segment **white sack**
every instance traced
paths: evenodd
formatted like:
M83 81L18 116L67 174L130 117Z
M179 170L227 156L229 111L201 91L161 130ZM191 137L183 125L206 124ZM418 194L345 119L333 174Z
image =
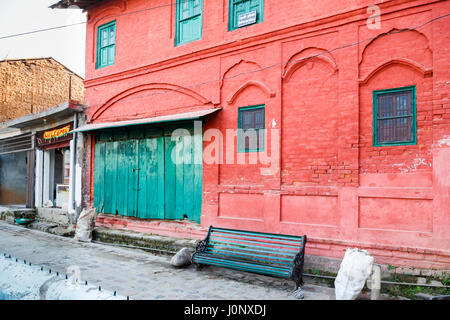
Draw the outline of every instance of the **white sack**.
M373 257L366 251L355 248L353 249L347 249L339 270L338 274L335 280L335 290L336 300L355 300L363 288L372 271L373 261Z
M97 216L95 208L93 209L87 210L83 210L80 215L77 222L75 235L74 239L78 241L89 242L93 241L92 240L92 232L95 226L96 216Z

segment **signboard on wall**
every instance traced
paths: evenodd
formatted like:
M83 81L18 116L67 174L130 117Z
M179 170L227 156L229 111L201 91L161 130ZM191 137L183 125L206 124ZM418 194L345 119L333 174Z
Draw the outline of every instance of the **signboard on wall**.
M74 134L70 133L73 129L73 123L70 123L63 125L43 131L36 132L36 147L42 147L54 144L72 140Z
M241 27L256 23L257 19L257 10L242 14L241 13L238 17L237 27Z

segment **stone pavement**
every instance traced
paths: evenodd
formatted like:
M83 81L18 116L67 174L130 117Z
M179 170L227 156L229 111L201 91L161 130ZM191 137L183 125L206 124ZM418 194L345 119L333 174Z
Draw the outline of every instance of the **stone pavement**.
M68 269L73 270L79 269L81 281L113 291L120 295L140 300L170 299L197 300L290 300L295 299L293 295L293 282L286 282L285 288L274 285L278 280L274 278L249 274L226 269L211 267L205 268L201 271L196 271L193 266L177 269L170 265L170 256L161 256L138 250L118 247L95 243L83 243L75 241L71 238L66 238L10 224L0 220L0 254L6 253L16 258L62 273L68 273ZM334 300L334 289L309 284L305 284L304 288L305 300Z

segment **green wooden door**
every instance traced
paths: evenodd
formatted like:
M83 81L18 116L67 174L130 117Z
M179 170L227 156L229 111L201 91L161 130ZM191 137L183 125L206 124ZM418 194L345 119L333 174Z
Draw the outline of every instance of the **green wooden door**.
M177 137L172 137L173 128L160 129L149 127L118 130L114 132L103 132L97 135L95 151L94 188L94 206L98 212L148 219L159 219L176 220L186 218L190 220L200 222L202 195L202 135L193 136L192 126L187 126L187 134Z
M154 131L147 131L145 139L141 139L139 142L139 178L138 201L138 217L146 219L164 219L164 140L161 134L161 130L156 130Z
M138 160L138 144L139 140L135 139L130 140L128 134L122 131L114 133L110 132L103 132L98 135L95 148L94 188L94 206L98 212L116 214L133 217L137 217L138 174L137 176Z
M186 133L176 136L172 134L175 128L166 128L165 133L165 219L186 219L200 222L202 197L202 134L195 135L192 126L185 126Z

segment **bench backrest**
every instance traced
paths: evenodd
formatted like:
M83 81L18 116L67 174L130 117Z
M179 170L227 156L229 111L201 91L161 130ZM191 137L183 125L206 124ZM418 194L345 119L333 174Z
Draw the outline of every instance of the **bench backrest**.
M210 227L205 253L213 254L217 257L220 257L231 262L235 261L243 261L255 264L257 269L259 264L262 271L267 269L270 264L270 273L281 276L290 276L295 258L299 252L304 252L305 240L306 236L298 236L271 234L254 232Z

